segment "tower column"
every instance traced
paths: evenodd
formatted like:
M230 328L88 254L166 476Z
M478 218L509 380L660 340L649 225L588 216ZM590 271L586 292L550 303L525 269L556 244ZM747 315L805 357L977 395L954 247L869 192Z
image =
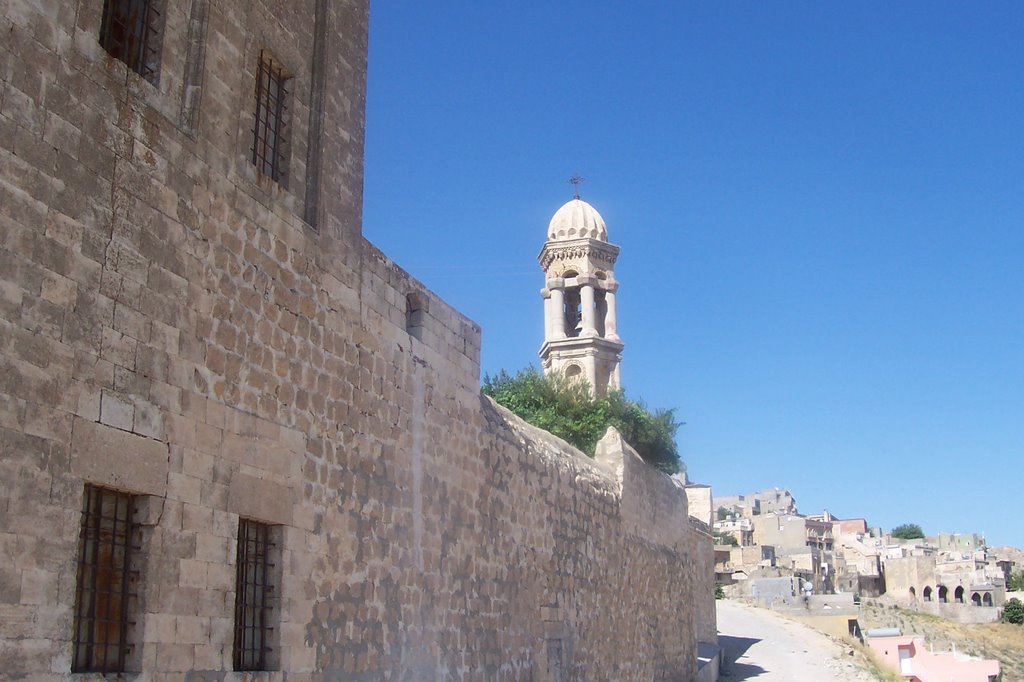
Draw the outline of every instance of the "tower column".
M612 283L605 292L605 299L607 309L605 319L605 337L614 341L619 341L620 339L617 333L616 302L616 292L618 287L618 283Z
M577 279L581 282L580 293L582 325L581 336L586 337L594 337L598 335L596 325L595 293L593 279L589 277L580 277Z
M544 287L540 292L543 299L544 313L544 337L545 341L550 340L552 331L551 291Z
M595 355L589 352L583 359L584 370L586 378L590 385L595 397L602 397L605 392L602 387L597 383L597 364Z
M560 279L549 280L548 287L550 291L550 298L547 303L547 308L550 315L551 330L550 339L561 339L566 338L565 326L563 281Z

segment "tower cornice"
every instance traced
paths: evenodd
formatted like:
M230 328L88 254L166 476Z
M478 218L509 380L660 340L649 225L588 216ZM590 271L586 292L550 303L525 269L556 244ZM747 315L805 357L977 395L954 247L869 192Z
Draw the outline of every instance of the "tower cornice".
M570 354L574 351L581 355L588 351L594 351L598 349L617 354L621 353L625 344L620 340L612 340L607 338L583 337L568 337L563 339L551 340L546 340L542 345L538 353L541 357L545 357L550 351L556 349Z
M557 260L590 257L607 264L609 268L614 265L620 250L617 245L594 239L585 238L572 240L547 241L542 248L538 256L538 261L545 272Z

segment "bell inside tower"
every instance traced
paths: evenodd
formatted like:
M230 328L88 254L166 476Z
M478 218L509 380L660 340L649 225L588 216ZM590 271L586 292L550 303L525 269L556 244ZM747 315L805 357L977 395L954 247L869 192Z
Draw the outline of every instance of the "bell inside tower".
M566 288L564 299L565 332L567 337L578 337L582 330L582 321L581 298L578 286L570 288Z

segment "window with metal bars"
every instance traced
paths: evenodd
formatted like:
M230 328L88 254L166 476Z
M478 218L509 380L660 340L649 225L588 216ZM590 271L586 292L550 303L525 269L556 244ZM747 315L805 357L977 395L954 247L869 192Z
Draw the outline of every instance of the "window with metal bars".
M276 547L273 537L274 526L247 519L239 519L236 565L235 623L233 653L233 668L240 671L265 670L271 669L273 650L271 646L275 564L272 556Z
M286 133L287 113L287 88L289 79L280 63L273 60L268 52L261 50L258 63L255 93L256 100L255 105L252 150L252 161L259 171L280 183L286 178L286 157L287 137Z
M162 0L105 0L100 36L100 44L112 56L124 62L131 69L153 84L158 83L160 53L163 23Z
M137 594L138 572L133 567L134 554L139 550L139 540L134 518L136 496L87 484L85 490L80 535L76 597L74 619L72 672L124 672L130 646L128 634Z

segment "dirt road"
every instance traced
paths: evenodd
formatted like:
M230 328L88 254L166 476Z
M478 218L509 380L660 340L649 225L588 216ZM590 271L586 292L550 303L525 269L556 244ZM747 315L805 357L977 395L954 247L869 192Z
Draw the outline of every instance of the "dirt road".
M735 682L739 680L755 680L759 682L869 682L877 678L855 665L853 657L849 656L850 647L843 646L825 635L804 625L787 620L772 612L729 600L717 601L719 641L725 652L725 664L721 679L725 682Z

